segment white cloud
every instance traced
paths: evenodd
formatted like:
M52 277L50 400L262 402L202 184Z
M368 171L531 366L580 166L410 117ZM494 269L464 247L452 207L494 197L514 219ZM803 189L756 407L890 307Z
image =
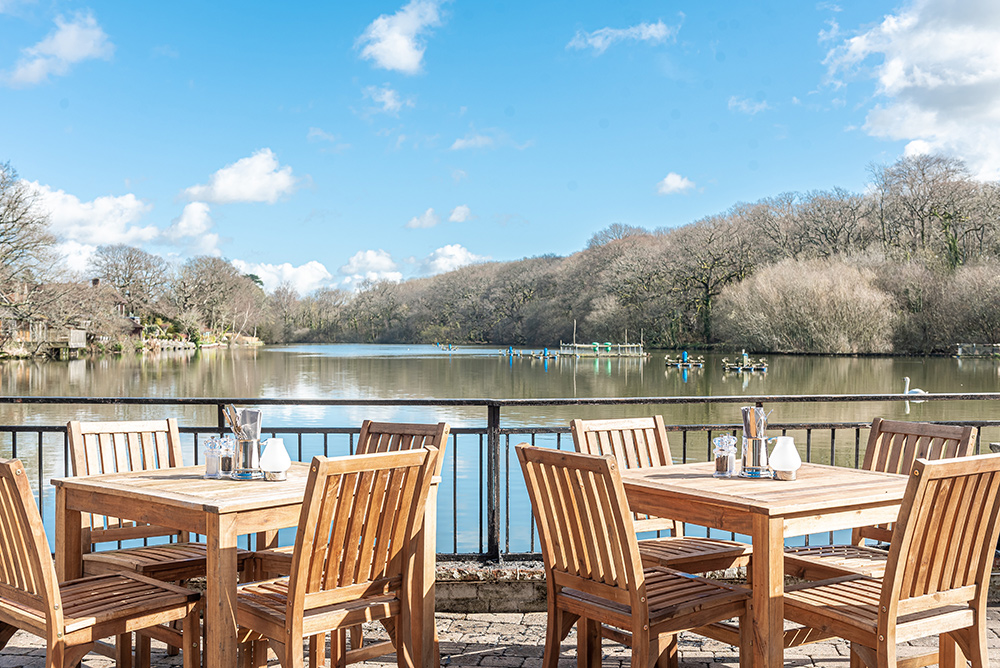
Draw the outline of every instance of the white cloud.
M728 102L728 108L732 111L738 111L745 114L754 115L760 112L771 108L766 101L755 101L745 98L740 98L736 96L731 96Z
M937 152L962 158L981 179L1000 179L1000 133L995 132L1000 123L1000 4L992 0L971 0L959 3L948 0L911 0L898 13L887 16L877 25L846 39L828 53L825 60L832 85L841 86L854 77L875 79L877 103L869 110L864 128L872 136L911 142L905 152Z
M398 282L402 280L402 275L389 253L383 250L371 250L359 251L338 271L345 276L342 281L344 285L356 287L365 280L376 281L388 280Z
M629 41L660 43L676 37L681 25L667 26L661 20L654 24L645 23L622 29L618 29L606 27L589 33L579 30L567 45L566 49L593 49L597 55L601 54L616 42Z
M273 204L280 196L292 193L295 189L298 180L294 177L290 166L280 167L276 155L268 148L264 148L221 169L212 174L207 185L196 185L185 190L185 195L192 200L215 203L252 202L265 202Z
M471 217L471 209L466 205L459 205L453 209L449 217L449 222L456 222L460 223L468 221Z
M310 127L307 134L307 139L310 141L323 141L334 142L338 139L336 136L317 127Z
M441 24L439 9L441 2L437 0L412 0L393 15L381 15L370 24L356 42L356 47L362 47L361 57L373 61L380 68L414 74L421 71L425 47L423 36L428 30Z
M456 139L451 146L451 150L458 150L474 148L488 148L494 146L495 142L494 138L486 135L471 132L464 138Z
M467 171L460 169L455 169L452 173L452 178L455 183L459 183L460 182L468 177Z
M31 181L28 185L36 193L40 207L49 213L50 224L53 232L64 240L92 246L121 243L132 245L139 245L157 238L161 233L156 226L138 226L138 221L153 208L131 193L120 196L102 196L85 203L75 196Z
M173 220L170 227L163 233L164 237L176 243L183 244L195 255L202 255L221 256L221 252L218 247L219 235L210 231L213 226L213 222L210 215L210 207L202 202L192 202L185 206L180 216Z
M678 193L682 193L695 188L695 183L685 177L671 171L664 179L657 184L657 190L658 194L663 195Z
M55 251L65 258L65 265L70 271L77 272L87 272L90 267L92 257L98 246L82 243L75 241L67 241L57 244Z
M412 108L415 103L410 99L402 100L398 92L394 90L387 84L381 87L375 86L369 86L364 89L363 93L366 98L370 99L381 106L374 111L380 111L385 113L396 114L401 111L404 106Z
M240 260L233 260L231 264L244 274L251 273L257 275L262 281L265 292L272 292L283 283L289 283L299 295L305 295L317 289L331 285L334 281L334 277L322 263L314 260L296 267L287 262L280 264L258 263L251 263Z
M460 267L489 259L485 256L475 255L459 244L451 244L435 250L425 258L421 264L421 272L426 275L431 275L443 273L454 270Z
M21 50L22 54L12 71L3 76L7 83L15 87L29 86L48 80L50 75L66 75L74 64L87 60L94 59L110 60L115 48L92 14L79 12L68 19L60 15L55 19L56 29L36 45Z
M411 218L406 224L405 227L411 229L424 229L433 227L439 224L440 219L433 208L429 208L422 215Z

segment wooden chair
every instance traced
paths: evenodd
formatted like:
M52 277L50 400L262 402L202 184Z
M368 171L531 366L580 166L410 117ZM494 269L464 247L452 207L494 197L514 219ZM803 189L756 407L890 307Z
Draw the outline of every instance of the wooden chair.
M0 460L0 561L0 648L4 647L19 628L46 639L46 668L67 668L76 664L93 649L98 639L113 636L119 639L116 662L123 667L131 664L131 631L181 620L183 638L188 641L183 652L183 666L189 668L200 665L197 608L199 593L131 573L103 574L59 583L40 516L20 460Z
M645 668L675 660L676 633L733 617L746 621L750 591L662 567L643 567L632 515L624 492L617 458L542 449L523 444L516 447L536 521L545 567L549 617L542 666L554 668L559 664L560 644L576 622L580 666L600 666L602 634L632 647L631 666ZM750 665L751 623L740 623L740 666Z
M577 452L595 455L613 455L622 469L630 469L671 465L672 461L665 425L661 415L644 418L600 420L573 420L570 426ZM636 513L633 517L633 523L637 532L670 531L671 536L639 540L639 548L644 563L693 572L704 572L748 565L752 549L750 545L728 540L683 536L683 523Z
M971 455L975 445L977 429L966 426L951 426L884 420L877 417L872 424L862 469L892 473L908 473L918 458L933 460ZM876 577L882 577L887 564L888 550L865 545L865 539L891 543L893 529L891 525L854 528L851 544L787 548L785 559L785 574L813 580L853 573L862 573Z
M414 584L416 554L407 547L419 540L423 525L424 509L439 453L433 446L416 450L334 458L313 458L297 532L290 576L240 585L237 600L237 620L240 627L267 640L285 668L300 668L304 663L302 639L344 629L372 620L394 619L391 635L399 666L420 666L414 645L422 623L433 623L425 617ZM364 648L340 656L341 643L332 643L331 666L364 659ZM244 653L244 665L265 665L265 653L257 648Z
M206 544L190 541L186 532L114 517L93 515L85 515L83 573L89 575L129 572L167 582L182 582L191 578L205 576L207 564ZM73 475L91 475L168 468L183 466L177 420L171 418L157 421L69 422L67 428ZM179 647L180 633L166 626L144 630L138 642L141 667L148 664L148 636L161 640L173 648ZM153 545L101 550L92 549L99 544L150 538L164 542ZM237 550L239 569L243 571L252 553L246 550Z
M893 668L911 663L897 662L896 644L938 634L942 666L966 665L956 651L959 647L975 668L988 668L986 602L995 546L1000 528L1000 454L933 461L918 459L914 464L891 545L884 577L880 579L857 573L789 587L784 596L785 617L801 624L829 631L850 641L853 658L872 668Z
M428 495L425 523L423 534L424 545L418 557L417 567L423 575L424 588L424 614L427 619L434 620L433 608L436 558L436 517L437 497L446 444L450 429L447 423L427 424L374 422L366 419L362 425L355 452L360 455L387 452L398 452L433 447L440 451ZM257 573L271 577L291 573L293 545L266 550L258 550L254 555ZM390 653L395 650L390 640L365 647L360 626L350 629L351 650L366 649L364 656L371 657ZM309 665L316 666L323 664L325 648L319 641L312 649ZM339 653L346 653L346 633L341 633L338 641L343 645ZM383 621L392 636L394 620L390 618ZM435 631L435 646L438 636Z
M166 581L180 581L206 574L206 547L204 543L189 542L187 534L167 527L155 526L112 517L90 515L90 528L85 528L83 543L85 547L83 570L85 575L129 571ZM67 426L73 475L90 475L178 467L183 465L178 426L175 418L157 421L69 422ZM149 538L159 539L168 538L175 542L138 547L93 551L93 546L103 543ZM238 550L238 558L241 569L251 554L248 550Z

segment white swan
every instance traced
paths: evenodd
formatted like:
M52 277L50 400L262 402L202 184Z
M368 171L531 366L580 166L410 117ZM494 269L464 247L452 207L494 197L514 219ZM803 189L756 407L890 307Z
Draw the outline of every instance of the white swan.
M904 377L904 394L911 395L917 395L928 394L924 389L917 388L910 389L910 377ZM910 401L907 400L904 407L906 415L910 413ZM923 403L923 400L914 399L912 403Z
M910 389L910 377L904 377L904 389L903 394L909 394L913 395L928 394L924 389L916 388Z

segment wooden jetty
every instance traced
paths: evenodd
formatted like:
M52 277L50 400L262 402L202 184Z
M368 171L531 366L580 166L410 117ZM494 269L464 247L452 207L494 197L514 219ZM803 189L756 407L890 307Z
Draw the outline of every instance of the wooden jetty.
M599 343L595 342L589 344L577 343L560 343L558 355L582 357L643 357L648 354L644 352L642 343L627 344L614 344L610 342Z

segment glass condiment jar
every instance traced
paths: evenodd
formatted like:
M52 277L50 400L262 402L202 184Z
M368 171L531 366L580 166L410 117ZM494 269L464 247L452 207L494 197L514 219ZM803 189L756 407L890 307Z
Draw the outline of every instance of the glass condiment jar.
M736 438L730 435L724 435L713 439L715 468L713 475L715 477L732 477L737 474L736 467Z
M235 442L232 437L228 436L220 440L220 477L231 477L234 469L234 462Z
M206 478L216 479L221 477L221 446L218 438L214 437L208 439L205 446L204 455L206 469L205 474Z

